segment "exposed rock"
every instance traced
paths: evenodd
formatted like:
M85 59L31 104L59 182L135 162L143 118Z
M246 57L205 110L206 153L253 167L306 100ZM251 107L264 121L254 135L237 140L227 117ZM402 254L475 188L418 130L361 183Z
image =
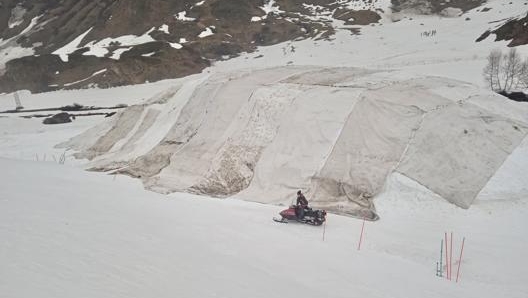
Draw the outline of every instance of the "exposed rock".
M444 10L449 8L454 9L460 9L460 11L464 12L480 6L487 1L485 0L452 0L448 1L426 0L391 0L393 10L398 12L399 11L411 11L416 13L425 14L441 14Z
M6 40L15 36L14 42L34 49L36 55L11 60L5 66L0 82L0 93L24 88L36 92L68 88L79 88L91 86L107 87L180 77L197 72L210 65L210 60L221 60L236 56L241 52L250 52L260 45L269 45L293 39L313 37L319 34L324 37L334 32L331 24L312 20L302 16L312 13L303 6L305 2L324 6L329 9L338 7L332 0L283 0L272 3L268 1L226 0L209 0L198 6L195 0L171 1L167 0L129 1L105 0L23 1L5 0L0 15L0 38ZM52 53L69 44L69 50L63 49L61 59ZM262 7L271 3L276 10L265 12ZM14 22L12 11L16 11L18 26L8 26ZM210 31L209 36L205 37L200 33ZM140 42L129 42L134 38L143 40ZM251 21L255 17L261 21ZM26 30L31 23L33 28Z
M345 25L368 25L373 23L377 23L381 18L379 14L373 11L369 10L359 10L359 11L344 9L337 9L334 14L335 19L345 20Z
M43 120L43 124L59 124L72 122L70 114L65 112L64 112L53 115L52 117L46 118Z
M507 46L513 47L521 45L528 44L528 14L523 18L510 20L508 21L497 29L491 32L496 35L495 41L511 41Z

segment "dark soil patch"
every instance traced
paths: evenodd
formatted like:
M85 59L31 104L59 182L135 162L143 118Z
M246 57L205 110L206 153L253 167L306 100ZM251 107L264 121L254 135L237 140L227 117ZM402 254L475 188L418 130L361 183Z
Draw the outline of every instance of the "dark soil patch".
M396 12L404 10L411 10L425 14L439 14L445 9L449 7L458 8L465 12L480 6L486 2L486 0L453 0L449 1L427 0L391 0L392 8Z
M357 11L345 9L337 9L334 13L333 17L337 19L345 21L345 25L368 25L373 23L377 23L381 18L376 12L369 10L361 10Z
M528 102L528 95L522 92L513 92L509 93L504 91L498 93L514 101L521 102Z
M60 124L72 122L70 113L63 112L54 115L43 120L43 124Z

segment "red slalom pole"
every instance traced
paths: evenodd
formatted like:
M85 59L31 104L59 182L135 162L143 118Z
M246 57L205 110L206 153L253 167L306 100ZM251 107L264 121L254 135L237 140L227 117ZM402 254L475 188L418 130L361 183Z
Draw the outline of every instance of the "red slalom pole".
M325 219L324 225L323 228L323 236L322 239L324 243L325 237L326 223L327 220Z
M361 245L362 241L362 239L365 223L365 218L363 218L363 222L361 232L358 246L358 250L360 250Z
M447 232L445 232L445 246L446 260L445 265L446 263L446 278L449 279L449 266L448 249L448 243Z
M451 232L450 247L450 251L449 268L450 266L449 273L450 273L449 276L449 280L452 280L452 258L453 242L453 232Z
M458 282L459 278L460 267L461 265L463 249L464 249L465 237L463 237L463 239L461 249L459 260L457 272L456 278L456 282Z

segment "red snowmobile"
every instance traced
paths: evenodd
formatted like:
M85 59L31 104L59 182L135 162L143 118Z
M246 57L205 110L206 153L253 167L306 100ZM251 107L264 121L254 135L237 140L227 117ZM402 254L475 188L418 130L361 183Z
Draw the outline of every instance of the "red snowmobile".
M274 221L283 223L287 223L290 221L294 221L318 226L323 224L326 219L326 214L327 214L325 210L314 210L309 207L304 207L304 216L300 217L299 215L301 206L296 205L292 205L287 209L281 211L280 214L282 218L278 219L279 218L273 218Z

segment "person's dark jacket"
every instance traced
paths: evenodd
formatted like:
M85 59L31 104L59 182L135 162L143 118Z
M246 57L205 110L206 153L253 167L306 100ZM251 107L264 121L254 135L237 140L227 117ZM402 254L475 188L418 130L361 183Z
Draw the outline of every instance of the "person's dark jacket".
M299 206L306 207L308 205L308 201L303 194L299 194L297 197L297 205L301 205Z

